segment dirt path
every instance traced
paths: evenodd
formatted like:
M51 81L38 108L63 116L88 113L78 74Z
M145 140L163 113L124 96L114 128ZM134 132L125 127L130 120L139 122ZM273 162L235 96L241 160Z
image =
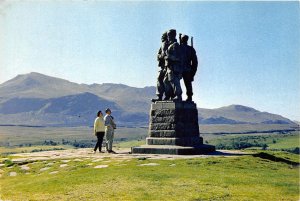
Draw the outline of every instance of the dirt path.
M249 154L249 153L238 151L231 151L227 150L217 151L213 153L205 155L175 155L141 154L130 154L130 149L124 149L116 150L116 154L102 153L94 153L91 148L83 148L79 149L74 149L62 150L48 151L29 153L25 153L13 154L14 159L12 161L15 163L20 163L20 164L28 162L39 161L51 160L60 159L71 159L80 160L84 158L100 159L105 158L125 159L141 158L150 159L164 159L168 160L179 159L198 158L217 157L231 157Z

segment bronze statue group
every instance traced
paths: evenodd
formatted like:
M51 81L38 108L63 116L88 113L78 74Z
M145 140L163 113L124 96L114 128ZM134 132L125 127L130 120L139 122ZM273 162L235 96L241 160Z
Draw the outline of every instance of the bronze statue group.
M186 89L187 99L186 101L192 101L193 92L192 85L196 71L197 71L198 62L196 52L191 41L191 47L188 43L189 36L185 35L179 34L179 43L177 42L176 35L176 30L172 29L163 34L161 39L162 43L157 55L159 69L158 73L156 94L157 98L152 100L152 102L161 101L182 101L182 91L180 81L183 78ZM164 94L166 96L163 98Z

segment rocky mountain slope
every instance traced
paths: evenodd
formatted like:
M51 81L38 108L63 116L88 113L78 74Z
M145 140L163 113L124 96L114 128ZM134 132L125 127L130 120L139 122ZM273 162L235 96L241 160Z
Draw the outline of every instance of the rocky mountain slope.
M8 124L13 125L17 124L28 125L54 125L67 126L90 125L95 117L95 113L99 110L105 110L108 106L113 110L113 114L120 125L139 126L143 126L148 124L148 114L151 104L150 99L155 95L155 87L148 87L140 88L132 87L121 84L112 84L108 83L102 84L79 84L62 79L48 76L38 73L31 73L20 75L0 85L0 125ZM206 124L295 124L292 121L279 115L259 111L252 108L240 105L230 105L230 106L213 109L205 109L199 108L199 123Z

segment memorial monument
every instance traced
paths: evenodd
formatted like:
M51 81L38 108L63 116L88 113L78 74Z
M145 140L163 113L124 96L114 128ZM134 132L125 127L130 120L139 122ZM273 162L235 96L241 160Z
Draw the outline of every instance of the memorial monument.
M188 45L188 36L179 34L179 43L177 42L176 35L176 30L172 29L162 35L162 43L157 55L159 69L158 74L156 94L157 98L152 100L150 112L149 133L149 137L146 138L146 144L139 147L132 147L132 153L149 154L176 154L180 155L197 154L202 154L215 151L215 147L211 145L207 145L203 144L203 138L200 136L198 120L198 112L196 104L192 100L193 91L192 90L192 82L196 73L198 64L196 52L193 46L192 37L191 40L191 46ZM182 102L182 93L180 81L183 77L187 93L187 100Z

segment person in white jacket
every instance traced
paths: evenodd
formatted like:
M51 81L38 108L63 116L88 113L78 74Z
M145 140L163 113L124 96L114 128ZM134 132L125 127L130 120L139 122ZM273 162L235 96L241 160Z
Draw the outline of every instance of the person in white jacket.
M94 133L97 138L98 139L94 149L94 152L95 154L99 146L99 152L101 153L105 153L101 151L102 147L103 139L105 132L105 127L104 122L103 115L101 111L99 111L98 110L97 117L94 122Z

